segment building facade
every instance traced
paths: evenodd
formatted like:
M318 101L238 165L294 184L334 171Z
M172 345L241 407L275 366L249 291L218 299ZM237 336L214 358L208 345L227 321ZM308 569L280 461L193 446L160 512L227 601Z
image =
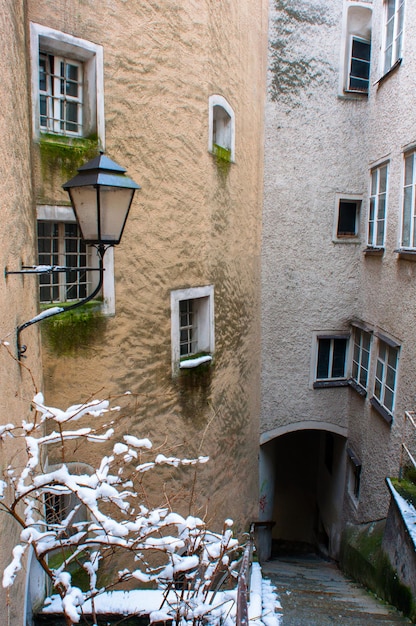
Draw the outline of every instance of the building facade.
M411 105L416 56L414 3L403 1L286 2L277 0L270 2L269 63L266 115L264 213L263 217L261 475L260 511L264 520L274 520L273 538L280 541L300 541L316 545L337 557L345 522L361 523L386 517L389 496L384 477L398 475L405 411L415 408L414 349L415 326L413 281L414 273L414 153L416 137L416 118Z
M63 407L95 397L109 397L129 391L132 399L118 426L119 432L151 438L155 446L179 456L208 455L212 461L198 469L197 475L162 476L161 482L147 486L155 504L165 500L163 481L168 481L172 506L202 515L215 528L228 516L234 519L237 532L244 531L256 516L260 343L259 305L263 132L263 101L265 92L268 6L265 2L198 3L190 2L57 2L2 2L2 76L6 79L0 95L3 110L1 152L6 169L2 184L4 219L1 252L4 268L38 264L76 267L78 271L33 277L5 276L2 282L2 339L11 341L2 352L3 415L27 410L35 391L43 390L47 404ZM128 175L142 186L133 203L120 247L106 252L103 290L99 298L75 315L67 313L23 330L22 342L28 345L23 367L14 359L15 327L51 305L70 303L86 298L97 282L95 251L83 243L63 185L86 162L101 151L127 169ZM1 602L9 611L8 624L31 624L31 606L43 593L34 583L25 585L24 577ZM74 460L94 464L94 450L74 450ZM2 566L10 562L13 540L1 552ZM9 521L0 520L8 534L19 534ZM33 564L25 563L29 578L35 580ZM4 472L15 448L1 460Z

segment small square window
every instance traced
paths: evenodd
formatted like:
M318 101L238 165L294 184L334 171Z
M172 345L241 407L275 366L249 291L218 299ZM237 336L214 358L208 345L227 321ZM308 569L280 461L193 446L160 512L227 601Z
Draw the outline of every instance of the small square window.
M336 386L346 386L348 383L346 376L347 362L347 352L349 336L341 336L337 335L331 336L326 335L317 337L317 348L315 360L314 380L313 387L316 388Z
M359 212L361 204L361 200L352 200L340 199L338 206L338 215L337 230L336 234L338 238L346 238L357 237L358 233L358 222Z
M209 286L171 291L171 329L172 351L172 369L174 376L181 369L196 367L201 364L211 361L214 350L214 293L213 286Z

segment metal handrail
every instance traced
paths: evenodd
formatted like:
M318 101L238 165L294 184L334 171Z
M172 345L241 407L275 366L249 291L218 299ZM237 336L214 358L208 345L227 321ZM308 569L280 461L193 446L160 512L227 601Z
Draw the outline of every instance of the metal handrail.
M238 578L236 613L236 626L248 626L249 621L248 614L248 608L250 589L250 573L252 560L252 556L254 544L254 524L251 524L250 528L249 539L245 548Z

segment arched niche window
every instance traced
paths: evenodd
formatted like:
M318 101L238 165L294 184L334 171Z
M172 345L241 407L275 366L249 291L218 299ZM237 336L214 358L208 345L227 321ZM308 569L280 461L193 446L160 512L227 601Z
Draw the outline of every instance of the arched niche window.
M348 3L346 16L344 60L343 83L343 91L364 94L368 94L370 76L371 42L372 10L368 6L355 3L353 5Z
M234 111L224 97L217 95L212 95L209 99L209 129L208 150L219 157L229 161L235 161L235 124Z

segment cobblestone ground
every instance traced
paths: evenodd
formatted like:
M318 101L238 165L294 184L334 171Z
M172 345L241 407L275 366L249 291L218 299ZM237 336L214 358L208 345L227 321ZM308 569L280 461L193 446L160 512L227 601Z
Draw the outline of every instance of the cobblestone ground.
M282 615L279 626L384 626L413 623L392 607L382 603L360 586L346 578L334 563L326 561L314 555L304 555L300 556L281 556L262 565L263 575L271 580L276 589L282 608Z

